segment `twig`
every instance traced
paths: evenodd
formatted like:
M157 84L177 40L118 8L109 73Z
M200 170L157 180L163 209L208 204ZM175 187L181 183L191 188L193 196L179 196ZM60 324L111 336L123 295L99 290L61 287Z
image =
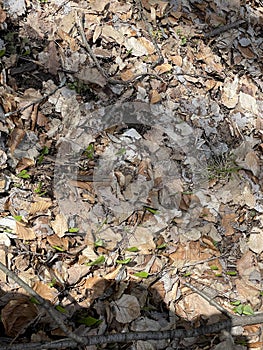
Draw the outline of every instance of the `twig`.
M220 34L234 28L239 26L241 24L245 23L245 20L241 19L241 20L236 21L232 23L221 26L215 29L208 33L205 33L204 36L206 38L208 38L219 35Z
M197 288L193 285L185 281L182 281L182 283L195 292L217 309L228 317L232 319L233 315L220 305L215 301L213 300L207 295L204 292Z
M144 73L136 75L131 79L126 81L117 80L110 77L108 75L103 69L100 64L93 52L86 38L84 30L83 20L83 16L79 15L76 15L76 23L81 36L82 44L85 48L90 56L94 62L97 68L102 75L107 81L109 83L115 85L128 85L139 79L143 78L147 76L152 76L164 82L164 81L161 77L154 73Z
M152 66L152 68L154 68L158 65L162 64L164 61L164 59L161 51L154 37L153 36L153 30L152 26L147 19L144 14L143 8L142 5L141 0L137 0L137 5L139 9L140 16L144 23L147 31L150 37L153 44L158 55L158 59Z
M56 88L46 95L40 98L35 100L32 102L28 104L23 107L11 112L9 112L3 115L5 118L23 111L30 107L40 103L44 100L52 95L59 89L65 85L66 81L66 79L63 79L62 81Z
M44 299L37 293L27 284L15 274L11 271L4 265L0 262L0 268L6 275L12 279L30 295L36 299L42 307L46 309L46 310L50 316L56 323L59 327L66 335L67 336L73 340L78 343L83 344L84 342L83 338L71 332L65 325L61 319L58 313L50 306L49 302Z
M153 331L129 333L119 333L107 335L91 336L86 339L85 345L94 345L110 343L124 343L141 340L147 341L148 340L159 340L180 338L195 337L208 334L217 333L225 329L230 330L234 327L239 326L251 325L263 323L263 313L252 316L235 316L231 319L227 319L223 321L213 324L199 327L194 329L186 330L180 329L164 331ZM25 348L28 350L54 349L71 348L76 347L76 342L66 338L58 341L42 344L44 343L15 344L11 346L0 346L0 350L24 350Z

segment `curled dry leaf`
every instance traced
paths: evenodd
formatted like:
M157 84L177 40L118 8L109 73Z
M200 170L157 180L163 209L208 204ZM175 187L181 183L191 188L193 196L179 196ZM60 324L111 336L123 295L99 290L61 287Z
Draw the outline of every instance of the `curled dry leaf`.
M38 312L36 305L29 301L29 298L25 296L21 296L9 301L4 307L1 312L1 320L3 324L5 329L6 335L13 337L17 336L18 334L22 334L27 327L34 319L37 316Z

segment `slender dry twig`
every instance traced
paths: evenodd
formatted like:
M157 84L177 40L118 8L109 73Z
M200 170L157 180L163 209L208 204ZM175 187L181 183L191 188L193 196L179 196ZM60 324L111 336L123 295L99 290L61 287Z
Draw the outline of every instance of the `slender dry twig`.
M244 21L246 20L242 19L240 20L239 20L229 24L223 25L209 32L210 33L205 33L204 36L206 38L208 38L216 36L231 29L235 28L244 23L246 22Z
M12 279L30 295L36 299L43 308L47 311L50 316L56 323L59 327L66 335L67 336L73 340L78 343L83 344L84 342L83 338L71 332L65 325L60 317L59 313L52 308L49 303L49 302L44 299L37 293L27 284L15 274L11 271L3 264L0 261L0 268L6 275Z
M85 345L94 345L110 343L126 343L141 340L147 341L148 340L157 340L194 337L208 334L217 333L225 329L230 330L234 327L239 326L251 325L263 323L263 313L252 316L235 316L231 319L227 319L223 321L214 324L203 326L193 329L187 330L179 329L164 331L152 331L129 333L119 333L107 335L91 336L86 339ZM0 350L24 350L26 345L26 350L35 350L72 348L76 347L76 343L70 339L63 339L58 341L42 344L44 343L15 344L11 346L0 346Z
M59 85L56 88L46 95L38 99L37 99L21 108L18 109L14 111L6 113L4 115L5 118L23 111L32 106L36 105L40 103L44 100L52 95L59 89L65 85L66 81L66 79L63 79Z
M154 73L144 73L136 75L131 79L126 81L117 80L110 77L109 76L103 69L100 64L93 52L87 40L85 35L83 22L84 18L80 14L76 14L76 22L79 32L81 36L82 44L94 62L97 68L102 75L107 81L109 83L115 85L128 85L139 79L143 78L147 76L152 76L164 82L164 81L161 77Z

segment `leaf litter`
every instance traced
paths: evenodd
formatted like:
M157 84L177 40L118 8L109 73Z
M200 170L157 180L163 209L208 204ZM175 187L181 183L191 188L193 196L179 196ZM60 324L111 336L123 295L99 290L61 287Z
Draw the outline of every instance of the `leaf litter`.
M0 130L1 134L0 240L2 248L1 261L25 281L42 296L58 307L66 322L72 322L76 330L83 331L83 323L89 317L101 321L85 327L88 335L114 332L171 329L175 326L190 327L222 319L220 311L183 284L185 278L200 289L213 285L216 294L207 293L228 311L233 312L231 302L238 300L241 304L240 310L262 311L262 160L262 66L259 59L262 55L262 6L261 2L217 1L194 2L178 1L116 1L83 1L60 1L4 2L1 11L2 50ZM5 335L26 344L30 339L49 340L62 333L53 320L49 325L46 317L16 284L1 273L1 317ZM170 346L217 349L225 341L200 338L172 340ZM248 346L260 349L262 330L246 326L241 329L239 336L245 336ZM169 349L168 342L162 340L127 343L126 349ZM76 16L84 15L84 31L99 66L85 49L76 24ZM158 63L156 43L164 61ZM7 300L9 293L19 293L11 300ZM109 78L117 79L120 84L111 84ZM129 83L138 73L143 76ZM141 17L139 2L144 10Z

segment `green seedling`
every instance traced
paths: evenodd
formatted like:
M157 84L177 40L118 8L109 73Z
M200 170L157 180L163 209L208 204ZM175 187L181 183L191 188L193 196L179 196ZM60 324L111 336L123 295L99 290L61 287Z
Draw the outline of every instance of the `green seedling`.
M13 217L16 221L21 222L22 220L22 216L20 215L14 215Z
M154 215L159 213L159 211L157 209L146 206L142 207L147 211Z
M236 276L237 275L237 271L231 270L229 271L227 271L226 274L230 276Z
M38 156L37 163L38 165L42 163L46 154L47 156L49 153L49 148L46 146L44 146L40 153L39 158Z
M1 49L0 50L0 58L4 56L6 52L6 50L7 49L3 48Z
M149 273L145 271L140 271L142 272L135 273L134 276L141 278L146 278L144 279L148 278L149 274Z
M30 299L29 299L31 303L36 304L34 305L38 305L41 303L34 297L30 297Z
M131 260L131 258L125 258L127 259L120 260L116 260L117 263L120 264L124 265L129 263Z
M54 245L53 247L52 245L52 248L60 252L64 252L65 250L65 249L59 246Z
M96 260L85 264L88 266L94 266L99 265L105 262L105 257L103 256L99 256Z
M136 247L129 247L131 248L127 248L126 251L133 252L137 252L140 250Z
M218 270L219 269L218 266L215 265L211 265L210 268L212 270Z
M30 173L29 175L26 169L22 170L20 173L19 172L17 176L23 179L29 179L30 177Z
M54 287L57 283L56 279L54 277L52 280L48 285L50 287Z
M240 315L254 315L254 311L253 310L249 304L242 304L241 301L238 300L230 303L235 306L233 310L236 313Z
M73 228L69 228L68 232L71 233L75 233L79 232L79 228L75 227L71 227Z
M42 191L43 183L40 181L37 186L37 188L33 191L40 196L42 196L46 194L46 191Z
M208 163L207 170L208 178L209 180L216 179L220 180L221 179L230 179L232 175L238 172L241 168L242 167L237 166L233 154L229 153L227 153L220 156L216 156L211 160Z
M87 147L84 152L87 158L91 160L94 159L94 144L90 143Z
M165 249L167 246L167 244L165 243L158 245L156 248L159 250Z
M103 240L102 239L100 239L98 240L94 243L95 248L96 247L104 247L105 244Z
M94 326L98 326L102 321L102 320L94 318L95 317L88 316L86 317L82 317L77 320L77 323L82 324L83 324L89 327Z
M56 310L63 314L66 314L67 312L67 310L63 307L59 305L58 304L55 308Z
M125 154L126 153L126 149L125 148L121 148L116 154L117 156L121 156Z

